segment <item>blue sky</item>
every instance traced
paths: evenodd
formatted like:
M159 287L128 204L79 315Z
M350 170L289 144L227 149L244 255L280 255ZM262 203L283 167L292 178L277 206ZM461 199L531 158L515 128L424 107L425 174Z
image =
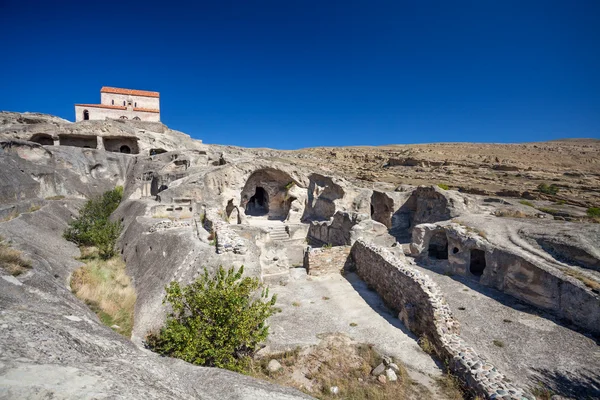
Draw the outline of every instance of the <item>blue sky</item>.
M0 65L0 110L45 112L74 120L74 103L98 103L101 85L160 91L162 122L208 143L287 149L317 146L366 145L463 141L494 142L538 141L570 137L600 138L600 0L538 1L488 0L458 1L270 1L160 2L160 6L148 1L54 1L0 0L0 39L2 54Z

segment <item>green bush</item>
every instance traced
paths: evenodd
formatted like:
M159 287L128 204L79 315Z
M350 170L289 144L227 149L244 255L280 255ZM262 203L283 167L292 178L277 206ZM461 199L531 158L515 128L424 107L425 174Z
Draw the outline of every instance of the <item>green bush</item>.
M444 190L449 190L449 186L447 184L439 183L441 184L436 185L440 188Z
M541 192L545 194L554 195L556 195L559 191L559 187L554 184L550 184L550 185L543 183L542 183L536 188Z
M89 200L80 211L78 218L71 222L63 235L66 239L80 245L98 247L101 258L107 259L115 255L114 246L122 228L120 222L110 222L109 217L117 208L122 198L123 188L119 186L114 189L106 192L98 198Z
M166 289L166 295L163 302L171 305L172 310L168 316L164 327L157 333L150 333L146 339L146 344L150 349L163 355L179 358L196 365L224 368L240 372L245 370L258 345L268 337L267 318L275 313L276 295L269 299L268 289L262 291L259 297L254 295L259 286L258 278L242 277L243 265L237 272L233 267L227 271L222 266L212 278L206 269L203 275L187 286L182 287L174 280Z
M600 217L600 207L591 207L587 209L587 214L589 217L596 218Z

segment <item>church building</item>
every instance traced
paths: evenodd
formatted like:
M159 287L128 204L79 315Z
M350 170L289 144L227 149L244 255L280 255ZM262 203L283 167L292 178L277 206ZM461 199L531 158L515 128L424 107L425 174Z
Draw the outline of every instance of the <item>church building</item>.
M100 92L101 96L100 104L75 104L76 122L87 120L99 120L112 119L137 120L155 122L160 122L160 105L159 92L119 88L109 87L102 87Z

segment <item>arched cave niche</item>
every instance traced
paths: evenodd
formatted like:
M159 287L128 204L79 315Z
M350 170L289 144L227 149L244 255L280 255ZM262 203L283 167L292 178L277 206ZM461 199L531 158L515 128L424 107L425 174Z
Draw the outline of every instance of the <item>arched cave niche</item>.
M154 148L149 150L149 155L152 156L160 154L168 152L167 151L167 150L160 148Z
M481 250L477 249L472 249L470 252L470 273L477 277L481 277L486 267L485 252Z
M431 238L429 242L428 253L429 257L436 259L443 260L448 259L448 242L446 234L443 230L434 234Z
M392 214L394 210L394 204L393 199L384 193L383 192L373 191L371 198L371 218L375 221L379 222L383 224L388 228L392 228Z
M246 215L251 216L265 216L269 219L286 220L290 209L289 190L296 183L286 172L272 168L264 168L256 171L250 175L241 193L241 205L245 210Z
M268 215L269 209L269 198L268 194L264 188L257 186L254 195L250 197L249 201L246 205L246 214L252 216L259 216Z
M119 151L121 153L127 154L131 154L131 150L129 146L125 145L121 145Z
M230 224L240 224L241 222L241 218L240 216L238 207L233 204L233 199L229 200L225 209L225 214L226 212L227 219Z
M53 145L54 143L53 139L50 135L46 134L34 134L29 140L29 141L37 143L41 145Z

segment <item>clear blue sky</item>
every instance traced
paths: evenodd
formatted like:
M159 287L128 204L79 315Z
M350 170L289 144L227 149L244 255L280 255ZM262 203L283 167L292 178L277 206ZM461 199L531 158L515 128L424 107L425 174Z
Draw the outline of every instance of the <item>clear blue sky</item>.
M196 2L167 1L155 6L151 1L56 1L0 0L0 110L45 112L74 121L74 103L98 103L101 85L160 91L163 123L210 143L286 149L327 145L368 145L449 141L514 142L546 140L569 137L600 137L600 0L581 0L365 1L255 0Z

